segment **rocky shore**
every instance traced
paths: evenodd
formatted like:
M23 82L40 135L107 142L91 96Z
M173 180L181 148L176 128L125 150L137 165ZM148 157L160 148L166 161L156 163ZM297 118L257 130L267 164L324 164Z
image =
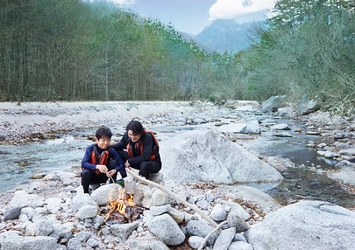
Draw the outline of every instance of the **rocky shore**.
M115 184L104 185L94 191L90 196L83 194L80 184L80 173L78 168L53 173L27 184L1 194L0 211L1 216L0 231L0 249L231 249L351 249L355 242L352 232L355 227L355 212L324 201L306 200L283 206L262 191L242 184L247 180L277 183L282 179L271 162L266 163L231 141L238 142L238 138L255 138L265 129L270 129L274 124L263 125L263 121L250 117L247 110L257 112L262 107L255 102L228 102L222 107L206 103L173 102L147 103L132 102L128 103L106 102L98 103L0 103L0 140L3 145L13 145L52 138L58 131L70 131L74 129L94 128L102 124L110 126L123 126L134 117L139 117L147 126L159 123L189 124L202 124L206 121L212 121L214 112L222 112L226 116L231 116L227 109L246 111L243 116L233 112L235 121L233 129L221 119L214 120L216 129L212 131L203 129L192 133L182 133L167 140L162 136L162 155L175 160L165 166L164 170L151 180L170 190L211 218L214 223L205 221L199 213L177 201L158 188L139 182L134 197L134 212L112 215L107 219L113 197L118 198L123 188ZM308 133L319 133L324 140L306 143L322 151L329 152L328 157L339 159L336 169L328 173L350 188L354 185L353 163L346 161L353 157L353 128L350 122L340 118L335 120L326 113L318 112L296 117L292 107L287 112L281 107L277 114L304 120ZM212 152L226 152L220 159ZM184 171L177 171L185 162ZM237 154L241 159L230 157ZM214 231L218 224L221 228Z

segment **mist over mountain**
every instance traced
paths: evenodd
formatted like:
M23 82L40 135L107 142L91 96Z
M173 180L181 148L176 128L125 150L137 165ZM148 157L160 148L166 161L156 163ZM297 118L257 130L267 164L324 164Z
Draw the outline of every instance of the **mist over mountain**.
M250 40L253 36L252 27L256 25L265 25L265 21L251 22L242 24L238 24L235 20L224 20L220 19L215 21L201 32L195 36L192 36L192 39L202 48L209 52L214 52L223 53L227 51L235 53L239 52L241 50L247 49L251 45Z
M234 53L237 53L242 50L248 49L253 41L255 42L255 38L253 34L253 28L256 26L266 27L265 10L258 12L239 16L238 19L218 19L216 20L196 35L181 31L177 31L181 36L181 38L187 41L193 41L198 46L209 53L216 52L222 54L226 51ZM138 14L138 20L148 20L145 15ZM236 21L240 22L245 21L241 24Z

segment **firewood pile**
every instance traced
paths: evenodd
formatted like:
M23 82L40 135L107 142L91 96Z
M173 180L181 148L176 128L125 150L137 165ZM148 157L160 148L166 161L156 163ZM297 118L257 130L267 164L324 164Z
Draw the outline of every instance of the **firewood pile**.
M116 200L112 201L105 207L101 210L101 213L106 216L104 216L104 222L107 223L111 224L122 223L130 223L136 220L140 219L140 218L144 211L144 208L135 205L133 201L133 194L126 194L123 189L119 196Z

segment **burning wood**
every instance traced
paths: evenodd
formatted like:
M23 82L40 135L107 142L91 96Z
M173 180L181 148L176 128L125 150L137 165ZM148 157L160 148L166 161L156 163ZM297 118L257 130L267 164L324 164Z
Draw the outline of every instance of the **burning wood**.
M142 210L144 209L139 207L133 206L135 207L129 206L131 207L127 207L126 210L125 216L129 223L130 223L140 218L140 217L144 210Z
M117 207L116 205L112 205L114 206L110 206L110 209L105 217L104 222L106 223L110 218L115 211L116 211Z
M133 194L128 194L126 193L122 190L120 194L116 200L110 202L109 207L110 208L105 217L104 222L106 223L115 213L119 213L116 217L123 221L128 219L128 222L131 222L138 218L143 211L143 209L141 208L136 207L134 202L133 201Z

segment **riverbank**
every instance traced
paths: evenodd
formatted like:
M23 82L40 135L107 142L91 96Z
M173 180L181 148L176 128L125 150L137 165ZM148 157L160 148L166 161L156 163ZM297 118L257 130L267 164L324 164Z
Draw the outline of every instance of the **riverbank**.
M342 117L332 117L329 113L319 111L301 116L297 115L296 109L292 104L285 108L280 108L266 119L258 114L261 107L259 103L252 101L229 101L220 106L207 102L169 102L84 102L14 103L8 102L0 103L0 145L17 145L32 142L38 142L42 140L60 138L67 134L75 132L74 136L93 137L93 131L88 135L86 131L93 130L99 126L104 124L112 129L114 133L114 139L119 139L124 130L125 125L133 118L138 117L145 126L162 130L159 136L161 140L165 140L174 133L167 133L172 127L177 126L188 130L191 125L205 127L211 126L225 134L232 140L258 154L271 144L273 140L266 141L259 134L265 134L270 130L273 137L292 136L297 137L297 134L314 135L316 139L311 138L301 143L306 147L314 148L322 158L341 162L355 157L355 124ZM342 163L331 175L350 192L354 192L355 178L347 178L349 171L347 164ZM297 120L303 123L303 128L290 126L286 124L282 124L281 128L276 126L283 117L290 120ZM273 164L276 168L281 164ZM77 131L84 131L79 135ZM346 169L342 169L345 165Z
M103 124L110 127L114 133L114 139L118 139L124 130L125 125L133 118L138 117L145 126L163 130L159 139L164 140L174 133L166 133L174 126L187 129L192 125L204 127L211 126L225 134L232 140L249 149L257 154L270 145L270 141L265 141L259 134L266 134L267 130L272 131L272 136L296 136L302 134L316 135L315 139L308 139L302 143L305 147L314 148L321 158L339 161L349 160L355 157L355 124L341 117L332 117L329 113L318 111L307 115L299 116L292 105L286 108L281 108L266 119L257 114L262 106L258 103L253 101L230 101L221 106L218 106L208 102L172 102L88 102L12 103L8 102L0 103L0 145L16 145L44 140L59 138L66 134L81 131L85 131L79 136L90 138L94 135L86 132L92 130ZM355 178L349 178L349 168L341 169L348 164L342 163L336 170L331 173L349 192L353 192L355 184ZM303 128L290 126L283 123L281 127L275 128L282 117L300 121L304 124Z
M110 126L123 125L136 116L149 124L151 121L156 120L163 116L170 116L181 113L189 113L195 109L198 113L198 107L193 107L190 102L92 102L56 102L42 103L36 102L16 103L4 102L0 104L0 142L7 144L16 144L29 141L36 141L38 136L42 137L48 135L57 133L61 131L71 131L76 129L89 128L93 128L103 124Z
M115 134L114 139L118 139L126 123L134 117L139 117L146 127L159 129L159 139L165 141L177 132L174 127L181 127L188 130L197 125L203 128L212 126L237 143L246 145L251 142L254 148L270 145L261 139L258 133L270 128L280 117L275 113L275 121L256 120L255 115L260 107L256 102L237 102L231 107L222 107L202 102L88 102L79 103L5 103L0 105L0 137L3 145L18 145L42 141L46 139L56 138L73 131L84 131L82 135L89 138L96 127L104 124L111 127ZM44 225L38 217L49 220L48 216L56 218L56 222L45 229L56 228L55 236L61 243L57 244L57 250L63 247L95 244L94 249L116 249L117 239L109 231L115 228L96 221L105 215L99 214L91 219L80 219L73 205L81 196L81 190L78 166L65 172L60 171L16 188L2 194L0 209L3 220L0 225L1 233L15 231L22 235L40 236L44 231L33 230ZM231 209L241 206L240 215L250 228L262 222L267 214L277 212L281 206L274 199L258 190L249 187L239 186L232 187L198 183L198 184L176 186L174 191L188 198L208 213L218 205L223 205L219 215L226 213ZM315 147L324 142L322 149L334 150L340 142L350 147L352 143L351 125L337 120L332 122L326 115L319 113L302 117L294 117L294 119L304 119L306 129L301 133L319 133L321 140L313 142ZM136 243L140 246L151 244L155 238L147 231L148 221L139 221L136 228L128 234L131 247ZM336 206L321 202L316 205L312 203L300 204L301 212L300 216L308 216L320 214L318 208L327 207L323 212L333 208L336 214L348 213ZM261 236L253 236L252 230L247 240L242 233L235 234L249 247L258 245L267 235ZM9 205L23 209L19 219L5 221L4 217L12 212ZM277 169L282 161L273 157L274 163L266 156L264 159ZM191 212L173 202L164 205L169 205L180 211ZM78 243L79 235L90 232L88 238ZM58 227L75 221L69 227L58 231ZM142 186L147 196L152 195L153 191ZM347 137L335 139L341 133L347 132ZM316 222L311 230L320 231ZM282 221L274 227L284 228ZM293 217L286 212L282 218ZM334 237L333 231L324 238ZM73 234L68 231L79 231L81 234ZM330 223L334 220L333 213L329 219ZM144 218L149 218L153 215L145 214ZM338 157L352 157L344 154ZM294 222L289 224L302 227ZM312 214L307 212L311 206ZM195 234L189 231L189 237ZM338 233L336 238L343 237ZM185 242L187 247L192 244ZM105 206L100 206L102 212ZM346 210L352 217L352 212ZM187 220L183 223L188 223L191 218ZM307 241L308 246L313 243ZM124 242L118 244L123 247ZM284 239L292 240L285 236ZM287 243L277 242L282 245ZM279 135L285 134L279 131Z

